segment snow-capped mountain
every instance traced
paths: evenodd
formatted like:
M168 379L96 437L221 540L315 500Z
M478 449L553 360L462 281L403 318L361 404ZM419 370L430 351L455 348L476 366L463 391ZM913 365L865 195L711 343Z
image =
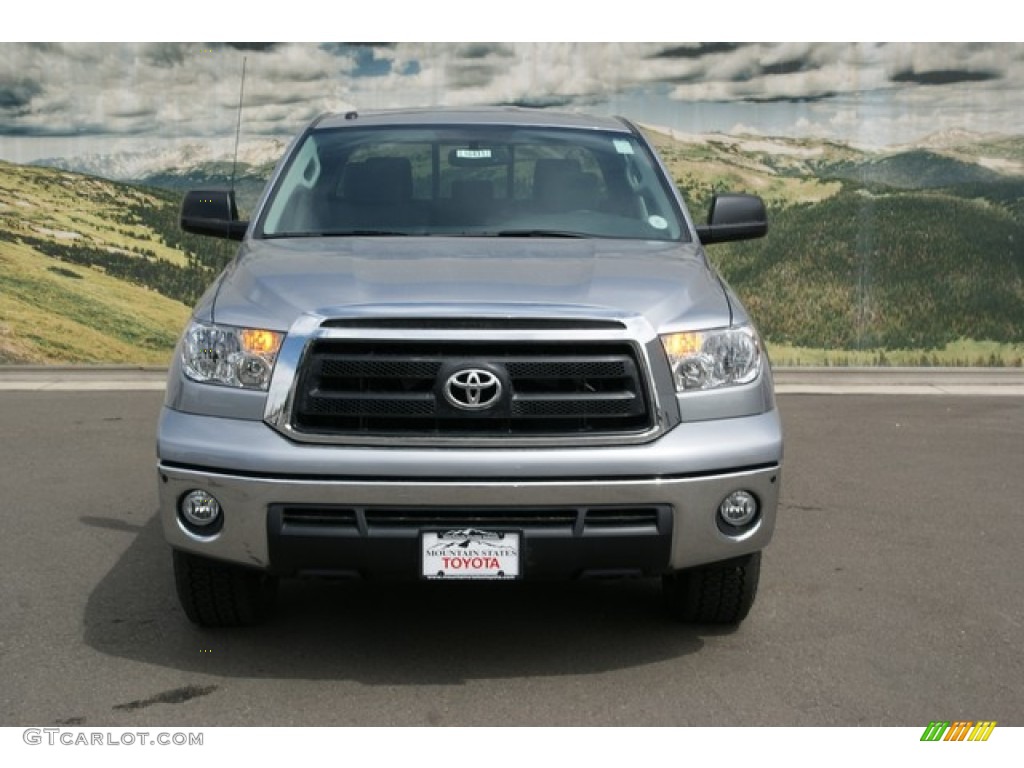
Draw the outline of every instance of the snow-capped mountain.
M190 142L168 148L66 157L47 158L34 161L32 165L50 167L92 175L119 181L144 179L159 174L170 172L180 172L211 162L232 162L234 155L234 146L230 141L219 140L215 142ZM275 138L240 143L237 159L240 167L249 166L262 166L274 163L284 152L286 141Z
M960 128L951 128L932 133L919 139L911 144L900 148L911 148L940 150L973 145L989 140L1001 138L997 135L976 133Z

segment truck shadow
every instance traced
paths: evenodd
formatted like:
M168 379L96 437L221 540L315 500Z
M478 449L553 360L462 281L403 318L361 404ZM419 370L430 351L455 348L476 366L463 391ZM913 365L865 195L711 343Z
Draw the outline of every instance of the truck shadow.
M672 622L660 609L660 586L656 580L565 583L467 583L463 584L284 581L281 586L276 614L265 626L209 631L190 625L180 608L174 590L170 555L155 515L140 531L123 555L91 592L84 611L84 641L104 654L166 667L228 677L354 680L368 685L451 684L470 679L589 674L659 662L701 650L704 636L723 632L715 628L689 627Z

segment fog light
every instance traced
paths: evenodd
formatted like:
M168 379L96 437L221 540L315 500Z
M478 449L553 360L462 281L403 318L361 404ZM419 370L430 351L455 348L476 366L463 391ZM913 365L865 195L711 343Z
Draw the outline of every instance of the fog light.
M752 522L757 515L759 506L756 497L746 491L737 491L732 493L724 499L719 508L719 514L722 520L729 525L738 528L745 526Z
M210 494L201 490L193 490L183 496L180 503L180 511L183 518L187 523L198 528L206 528L218 522L221 514L221 509L218 501Z

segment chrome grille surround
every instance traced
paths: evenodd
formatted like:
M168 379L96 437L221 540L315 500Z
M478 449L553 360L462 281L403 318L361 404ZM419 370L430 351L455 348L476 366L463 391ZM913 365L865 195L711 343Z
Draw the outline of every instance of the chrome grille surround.
M481 313L478 317L464 309L450 316L450 328L444 315L425 315L421 331L414 327L417 318L402 315L356 315L357 322L346 322L337 316L305 315L290 329L280 353L268 395L263 421L294 441L354 445L450 445L511 446L627 444L649 442L680 421L671 381L657 335L642 317L551 316L522 318ZM457 363L490 365L513 385L514 395L504 401L505 412L436 421L438 397L429 383ZM366 390L340 394L318 389L317 376L326 372L327 377L395 379L391 394ZM588 378L636 382L632 387L580 393L580 382ZM530 391L537 381L555 381L572 392ZM508 427L512 422L555 425L555 429ZM372 419L396 416L393 427L383 429ZM386 349L419 352L434 350L433 354L386 354ZM617 428L599 429L601 422L619 417ZM410 374L421 378L418 384L400 383ZM331 426L328 422L336 415L343 420ZM319 368L311 382L310 365ZM601 384L584 386L601 390ZM397 426L405 419L408 429Z

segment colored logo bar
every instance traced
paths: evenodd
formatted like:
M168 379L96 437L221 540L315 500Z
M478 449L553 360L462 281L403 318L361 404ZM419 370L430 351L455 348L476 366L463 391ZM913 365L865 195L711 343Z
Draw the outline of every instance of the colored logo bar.
M920 741L987 741L997 724L997 721L980 721L976 723L972 721L932 721L928 725L921 737Z

